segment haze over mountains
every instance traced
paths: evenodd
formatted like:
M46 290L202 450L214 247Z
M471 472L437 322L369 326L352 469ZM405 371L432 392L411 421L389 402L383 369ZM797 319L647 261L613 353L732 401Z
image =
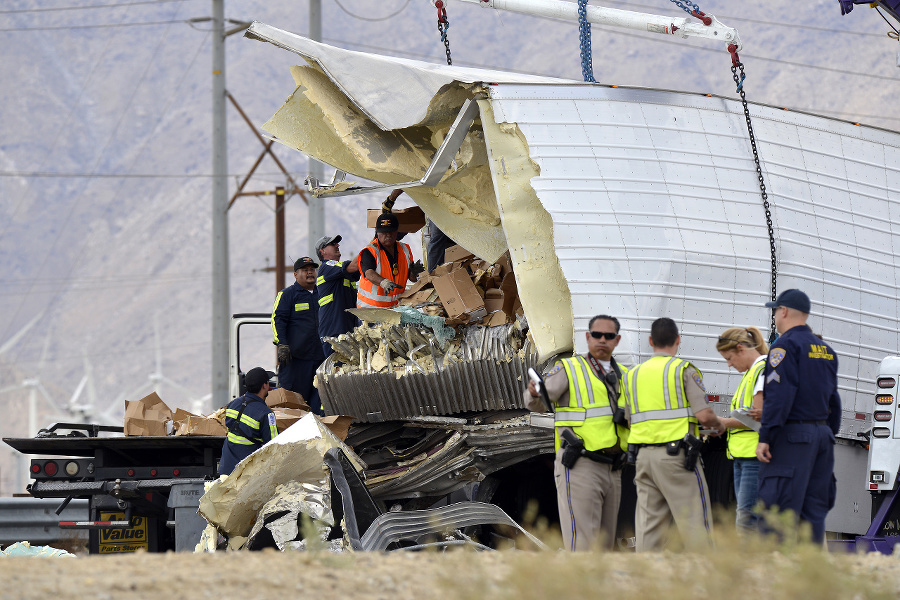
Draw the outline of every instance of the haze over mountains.
M120 420L122 399L132 399L156 368L155 322L158 326L161 374L175 385L163 384L161 396L170 406L187 408L210 391L210 330L211 62L209 22L186 22L210 14L209 0L136 1L8 0L0 11L0 241L0 435L27 436L28 389L2 390L39 377L59 406L69 401L90 364L97 402L92 412ZM900 130L898 44L884 36L889 26L873 11L860 7L843 18L836 0L742 2L714 0L699 6L741 32L748 100ZM581 80L577 24L499 12L448 0L450 46L454 65L482 67ZM594 26L592 30L594 76L599 83L672 89L735 96L728 55L720 44ZM446 61L429 0L324 0L323 41L336 46L439 63ZM274 262L272 199L239 198L230 210L231 312L269 312L275 291L273 274L259 270ZM303 60L287 51L235 35L228 38L226 86L257 127L267 120L295 88L288 67ZM257 20L301 35L309 31L307 0L226 0L226 17L239 21ZM344 236L344 257L354 255L368 240L363 209L380 205L381 195L328 200L326 231ZM237 111L228 105L230 194L263 150ZM306 205L295 195L287 207L287 253L292 259L306 254ZM679 7L662 0L633 2L592 0L592 4L681 17ZM267 158L246 189L270 190L286 181ZM275 152L299 183L307 173L306 157L278 146ZM9 449L0 448L0 495L15 492ZM40 426L58 420L41 401ZM19 340L12 338L37 316L37 322Z

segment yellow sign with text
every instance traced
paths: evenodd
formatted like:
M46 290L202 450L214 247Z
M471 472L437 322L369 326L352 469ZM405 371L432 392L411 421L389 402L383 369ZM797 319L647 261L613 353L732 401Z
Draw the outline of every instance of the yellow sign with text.
M141 549L149 550L148 526L146 517L133 517L133 527L127 528L108 528L99 530L99 554L134 552ZM120 521L125 519L124 512L100 512L100 521Z

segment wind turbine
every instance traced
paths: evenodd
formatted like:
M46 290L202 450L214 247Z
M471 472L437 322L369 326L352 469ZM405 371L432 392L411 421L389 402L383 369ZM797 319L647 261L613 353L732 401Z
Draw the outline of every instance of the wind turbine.
M187 390L185 386L176 382L165 376L162 372L162 360L158 318L158 312L154 317L154 338L155 368L148 376L147 380L138 386L119 395L103 412L99 414L99 418L106 421L114 422L113 417L116 413L122 411L126 400L139 400L151 392L155 392L162 398L161 392L164 385L169 388L177 390L182 398L187 391L188 395L188 404L193 411L212 395L197 399Z
M26 436L35 436L39 429L39 397L42 397L50 409L55 413L55 417L64 419L65 415L58 405L53 399L41 381L40 375L43 371L50 345L50 335L49 331L45 338L37 368L32 376L23 378L20 383L0 388L0 395L28 390L28 416ZM15 453L16 461L16 489L23 490L25 485L24 476L26 472L25 457L19 453ZM11 340L18 341L24 334L37 320L33 320L15 336ZM12 345L9 341L3 347L4 352L13 346Z

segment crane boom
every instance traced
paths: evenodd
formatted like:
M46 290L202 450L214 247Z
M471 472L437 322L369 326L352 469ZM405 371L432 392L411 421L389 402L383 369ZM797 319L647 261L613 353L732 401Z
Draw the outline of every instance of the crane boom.
M586 8L587 22L667 35L673 35L684 38L693 37L721 41L727 45L734 44L740 51L741 43L737 30L721 23L716 17L709 15L710 25L693 21L685 17L670 17L589 5ZM483 7L531 15L578 21L578 7L576 3L559 0L460 0L468 3L477 4Z

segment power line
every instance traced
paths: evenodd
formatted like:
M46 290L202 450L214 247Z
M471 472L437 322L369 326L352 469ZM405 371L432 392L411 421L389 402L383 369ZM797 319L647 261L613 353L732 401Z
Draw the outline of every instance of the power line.
M380 17L364 17L350 11L344 7L340 0L335 0L336 3L341 10L349 16L357 20L373 22L385 21L395 17L404 11L408 6L411 0L406 0L406 3L400 8L394 12L386 16Z
M146 5L152 5L170 2L183 2L188 0L143 0L145 1L118 3L116 4L103 4L80 6L22 9L0 10L0 14L15 14L28 13L51 12L57 12L77 10L83 10L105 8L117 8L129 6Z
M64 30L91 29L106 29L127 27L164 25L178 23L185 23L185 20L172 20L168 21L143 22L133 23L109 24L87 25L51 26L43 27L11 28L1 28L0 32L20 32L41 31Z
M99 173L95 174L71 172L66 173L43 171L0 171L0 177L45 178L78 178L101 179L205 179L212 178L214 174L198 173L193 174L135 173ZM255 173L260 177L279 177L282 172L272 172L270 173ZM227 177L242 177L244 173L227 174ZM299 173L290 173L295 177L301 177Z

